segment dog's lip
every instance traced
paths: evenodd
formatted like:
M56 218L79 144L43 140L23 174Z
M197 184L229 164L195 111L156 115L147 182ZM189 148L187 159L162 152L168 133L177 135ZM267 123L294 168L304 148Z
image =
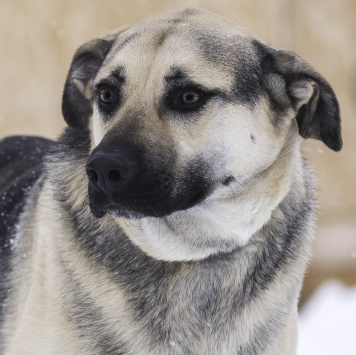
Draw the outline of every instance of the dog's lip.
M94 202L89 200L89 206L92 213L96 218L101 218L103 217L112 209L113 205L112 203L107 203L99 204L96 202L95 204Z
M181 196L176 196L177 199L173 198L171 202L167 204L165 209L155 208L154 205L150 209L148 204L146 209L144 210L137 209L133 206L126 205L125 203L116 202L113 196L101 196L101 198L89 199L89 206L92 213L96 218L101 218L108 214L118 217L123 217L126 215L131 216L135 216L134 218L154 217L159 218L163 218L176 212L190 209L200 204L212 193L214 189L204 186L200 186L192 193ZM153 202L157 204L157 200Z
M106 207L105 208L101 207L98 208L91 205L90 204L90 209L92 213L96 218L100 218L104 217L107 213L108 211Z
M125 218L125 216L136 216L133 218L141 218L148 217L163 218L176 212L181 210L185 210L194 207L197 203L193 203L193 199L188 201L185 201L185 203L181 205L176 209L169 211L160 213L150 214L143 214L130 208L124 207L114 203L110 203L102 206L98 206L94 204L90 204L90 209L93 215L98 219L104 217L107 213L117 217L121 217ZM194 200L198 197L194 196L193 198ZM199 198L200 200L200 195Z
M104 204L100 206L94 203L89 203L89 206L92 213L97 219L104 217L106 214L110 214L117 217L121 217L125 218L125 216L128 218L127 216L131 216L130 218L132 218L132 216L135 216L134 218L144 217L148 217L134 210L132 210L126 207L120 206L120 205L113 202L109 202L111 203Z
M183 201L179 206L176 211L174 211L171 213L181 210L186 210L195 206L199 204L207 198L207 197L210 193L209 192L207 193L206 191L198 190L193 196L189 196L189 198Z
M123 214L131 215L131 214L135 215L142 217L151 217L162 218L172 214L176 212L186 210L194 207L198 205L206 199L210 195L212 191L199 190L195 194L191 195L187 198L182 201L173 208L166 211L161 211L161 213L153 213L143 214L140 212L135 210L119 204L112 201L105 201L106 203L99 204L93 202L89 202L89 206L92 213L96 218L100 218L104 217L108 213L113 215L120 216Z

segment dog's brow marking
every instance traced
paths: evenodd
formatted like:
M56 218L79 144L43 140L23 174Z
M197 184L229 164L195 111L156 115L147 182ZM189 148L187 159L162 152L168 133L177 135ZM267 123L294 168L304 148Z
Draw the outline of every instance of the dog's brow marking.
M121 83L123 83L124 82L126 77L125 76L125 71L123 66L119 67L114 71L110 74L110 77L112 77L117 81Z
M99 72L99 74L95 81L96 81L95 85L100 85L106 83L104 82L109 82L113 84L123 84L126 80L126 75L124 66L119 66L114 69L114 70L100 74Z
M171 68L171 73L164 77L167 82L170 82L180 80L188 79L189 77L182 69L176 68Z

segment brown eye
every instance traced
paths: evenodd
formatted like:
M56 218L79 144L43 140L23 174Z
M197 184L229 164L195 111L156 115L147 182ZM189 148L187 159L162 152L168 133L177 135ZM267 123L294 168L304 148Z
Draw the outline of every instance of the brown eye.
M104 104L109 104L113 103L114 99L114 92L110 89L105 87L100 90L100 98L101 102L106 103Z
M169 109L180 112L185 113L193 112L202 109L208 100L216 94L213 92L209 91L196 87L179 87L175 88L166 95L166 103Z
M187 104L187 105L196 103L197 102L202 98L202 95L194 91L188 91L182 94L184 95L181 96L181 100L180 100L182 104Z

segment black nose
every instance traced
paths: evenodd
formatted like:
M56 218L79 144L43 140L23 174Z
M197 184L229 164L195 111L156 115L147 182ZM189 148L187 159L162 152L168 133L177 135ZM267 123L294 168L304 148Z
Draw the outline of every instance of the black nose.
M133 176L135 165L133 160L115 153L102 152L98 151L99 152L93 152L88 161L86 167L86 173L91 184L98 190L100 190L107 194L116 192L122 188Z

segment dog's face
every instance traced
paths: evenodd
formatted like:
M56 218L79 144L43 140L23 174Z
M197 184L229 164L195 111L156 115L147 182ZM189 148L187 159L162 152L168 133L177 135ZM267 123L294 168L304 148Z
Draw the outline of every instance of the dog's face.
M229 184L241 183L272 163L281 148L286 130L291 123L291 119L279 125L284 134L276 134L267 104L259 87L258 64L250 36L237 27L218 30L207 30L206 21L198 28L195 20L190 22L188 15L187 22L183 18L174 25L161 20L128 30L119 35L96 76L89 97L93 97L93 145L96 149L90 160L89 168L97 171L98 184L103 180L104 188L97 188L95 183L89 186L92 211L103 210L126 216L154 216L159 217L194 206L220 190L231 192ZM108 153L120 156L122 167L112 168L117 174L119 180L112 181L101 176L108 173L98 171L110 169L102 166L109 158ZM132 176L126 179L121 175L130 166ZM230 41L221 41L226 36Z
M93 150L86 167L89 180L89 195L91 211L99 218L108 213L115 216L133 218L169 216L199 207L199 215L206 209L208 215L220 214L222 207L237 201L247 201L246 188L252 181L261 181L268 170L277 164L272 177L268 176L268 181L275 180L263 200L264 207L268 212L284 196L289 185L291 167L288 163L302 137L319 139L336 151L341 148L340 125L337 101L329 85L303 61L291 52L275 50L261 43L245 30L225 18L201 10L187 10L154 19L102 39L94 40L83 46L76 53L68 76L63 98L63 115L70 125L91 129ZM249 214L241 209L240 214Z

